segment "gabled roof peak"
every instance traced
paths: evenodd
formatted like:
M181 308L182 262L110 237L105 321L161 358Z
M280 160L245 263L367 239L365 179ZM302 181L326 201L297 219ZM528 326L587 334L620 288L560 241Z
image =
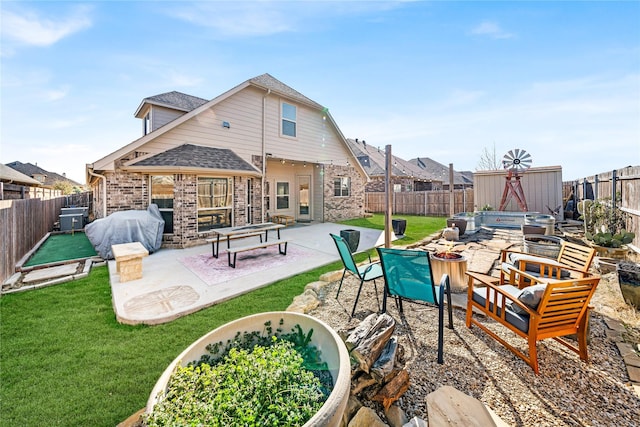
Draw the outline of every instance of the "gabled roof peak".
M145 104L151 104L188 112L208 102L208 100L176 91L172 91L144 98L134 115L138 118Z
M266 73L247 80L250 84L268 89L296 100L311 105L316 108L323 109L322 105L314 101L270 75L269 73Z

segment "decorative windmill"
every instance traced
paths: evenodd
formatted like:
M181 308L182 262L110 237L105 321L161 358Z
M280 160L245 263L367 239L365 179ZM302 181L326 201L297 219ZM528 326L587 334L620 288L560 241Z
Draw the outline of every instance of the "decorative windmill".
M499 209L500 211L504 211L505 208L512 196L515 197L517 203L522 212L528 211L527 204L520 180L521 176L531 165L532 161L531 157L525 150L519 149L509 150L502 159L503 168L507 170L506 182Z

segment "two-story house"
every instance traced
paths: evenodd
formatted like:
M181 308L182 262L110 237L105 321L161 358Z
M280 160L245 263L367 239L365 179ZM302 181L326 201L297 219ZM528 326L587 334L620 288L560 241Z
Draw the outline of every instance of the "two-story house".
M145 98L135 112L135 117L142 120L142 137L87 166L87 179L93 190L95 217L100 218L119 210L144 209L151 203L157 204L165 220L163 247L186 247L203 242L213 228L264 222L277 213L292 216L298 221L333 221L362 216L364 212L364 188L368 177L327 109L266 73L248 80L210 100L175 92Z

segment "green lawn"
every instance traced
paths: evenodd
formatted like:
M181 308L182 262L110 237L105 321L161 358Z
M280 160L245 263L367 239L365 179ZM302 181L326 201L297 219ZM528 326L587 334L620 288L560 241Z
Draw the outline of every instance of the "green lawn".
M87 278L34 291L5 295L0 298L0 426L114 426L144 406L156 379L177 354L202 335L227 322L253 313L286 309L294 296L300 294L307 283L314 281L325 272L340 269L342 264L335 263L268 286L163 325L151 326L131 326L118 324L113 313L107 267L94 268ZM445 226L445 218L402 216L408 220L407 238L419 240L418 230L426 236ZM383 219L378 215L364 220L369 224L349 222L344 224L382 228Z
M396 242L395 244L404 246L418 242L427 236L442 228L446 227L446 217L430 217L407 215L400 215L398 216L393 216L393 219L406 219L407 225L404 237ZM372 217L356 219L340 222L346 225L356 226L384 230L384 214L374 214Z

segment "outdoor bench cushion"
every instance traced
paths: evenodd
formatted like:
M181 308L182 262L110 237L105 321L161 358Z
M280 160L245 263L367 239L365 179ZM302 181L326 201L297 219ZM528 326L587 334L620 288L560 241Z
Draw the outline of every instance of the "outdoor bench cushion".
M546 289L547 284L537 284L539 285L529 286L523 289L518 297L518 300L533 310L537 310L538 307ZM523 309L516 305L512 305L508 303L511 310L518 314L527 314Z
M529 316L516 313L509 308L508 304L505 315L506 321L526 334L529 328ZM478 287L473 289L473 301L484 306L486 302L486 288L482 287ZM514 286L510 285L498 286L501 290L505 291L516 298L520 295L521 290ZM497 314L501 316L502 296L498 294L498 305ZM494 293L490 293L490 310L493 310L493 302Z
M533 255L520 254L514 253L509 253L509 260L513 266L517 268L520 261L530 261L525 264L525 271L528 273L537 273L532 275L536 276L536 275L540 274L540 265L536 263L544 263L553 266L562 268L564 265L555 260L550 258L540 257ZM561 268L561 278L570 278L570 272Z

